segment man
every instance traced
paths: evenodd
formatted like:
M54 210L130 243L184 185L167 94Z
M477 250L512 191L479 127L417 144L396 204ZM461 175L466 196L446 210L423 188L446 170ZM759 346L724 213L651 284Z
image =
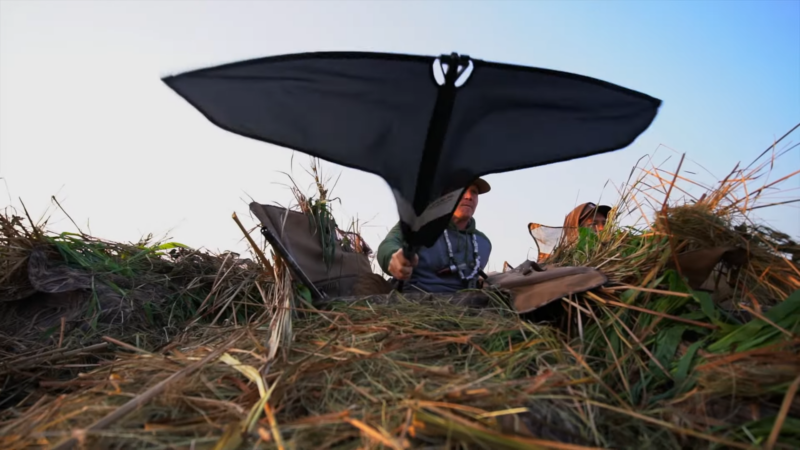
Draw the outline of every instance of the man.
M464 193L453 215L452 220L448 227L431 248L420 248L413 262L404 257L402 249L403 241L399 223L393 228L379 246L376 258L383 271L397 280L401 280L426 292L435 293L454 292L465 289L478 287L479 272L485 268L491 253L492 245L488 238L476 228L476 223L473 217L479 201L478 196L489 192L490 186L485 180L478 178Z
M540 249L537 262L544 263L550 256L554 246L566 247L573 244L578 240L580 228L589 228L596 233L604 229L611 207L606 205L597 206L593 203L584 203L573 209L566 217L562 227L546 227L533 223L529 224L529 231ZM543 252L542 247L548 250Z
M570 245L578 239L579 228L587 228L591 229L596 233L604 229L611 207L606 205L599 206L589 202L578 206L574 209L566 216L563 228L564 235L563 237L565 245Z

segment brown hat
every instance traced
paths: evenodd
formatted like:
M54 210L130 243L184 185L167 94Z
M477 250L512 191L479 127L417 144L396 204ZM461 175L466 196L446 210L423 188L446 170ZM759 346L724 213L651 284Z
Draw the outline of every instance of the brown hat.
M491 187L488 182L487 182L482 178L478 178L471 184L477 186L479 195L484 194L490 191Z
M583 210L579 217L579 223L590 216L595 214L595 211L600 215L608 217L607 216L612 208L606 205L596 205L592 202L584 204Z

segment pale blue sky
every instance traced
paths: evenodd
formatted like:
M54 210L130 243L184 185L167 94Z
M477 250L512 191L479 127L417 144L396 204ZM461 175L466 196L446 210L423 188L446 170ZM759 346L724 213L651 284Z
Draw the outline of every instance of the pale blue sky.
M45 212L54 193L77 223L99 237L128 241L153 231L192 246L243 251L240 233L230 217L234 210L249 224L247 194L262 202L290 200L279 171L289 171L290 151L237 136L214 127L161 82L160 77L190 69L261 56L318 50L367 50L435 55L457 51L482 59L569 71L606 80L662 99L665 103L651 128L626 150L586 159L488 177L494 190L483 198L475 218L495 244L490 269L523 262L532 244L525 227L529 221L557 225L576 203L617 197L606 181L623 182L640 156L653 153L660 144L687 154L687 169L699 172L698 163L722 178L739 160L746 165L772 141L800 121L800 1L633 2L571 1L426 2L418 1L220 2L0 1L0 6L0 177L4 178L2 205L21 197L35 216ZM373 248L397 219L394 201L386 184L375 176L345 169L334 194L343 197L340 220L356 216L371 223L363 233ZM800 208L790 206L761 213L776 227L800 236ZM773 178L800 168L800 150L783 159ZM53 214L53 228L59 231L72 229L62 214ZM656 159L665 160L672 152L662 147ZM343 169L326 164L332 175ZM298 155L294 162L305 164L306 158Z

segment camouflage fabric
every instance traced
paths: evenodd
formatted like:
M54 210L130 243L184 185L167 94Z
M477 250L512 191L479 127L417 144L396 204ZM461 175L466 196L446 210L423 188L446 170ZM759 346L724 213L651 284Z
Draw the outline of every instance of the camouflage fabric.
M373 275L369 259L371 251L359 235L352 233L345 233L340 230L337 239L337 248L329 268L323 258L323 249L319 237L310 220L305 214L276 206L254 203L250 203L250 209L264 227L268 227L283 244L314 285L321 291L332 296L350 295L359 277ZM345 240L353 244L345 244Z
M607 277L597 269L590 267L543 267L532 261L526 261L518 266L505 272L491 275L487 279L487 283L508 291L512 294L512 304L517 312L524 313L532 311L551 302L573 294L585 292L603 285L608 281Z

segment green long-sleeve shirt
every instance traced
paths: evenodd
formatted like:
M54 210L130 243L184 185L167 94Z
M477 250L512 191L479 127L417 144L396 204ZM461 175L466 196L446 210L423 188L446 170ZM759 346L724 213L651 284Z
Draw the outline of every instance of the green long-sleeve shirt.
M466 283L460 279L458 274L439 275L438 272L451 265L444 233L431 247L418 249L419 264L413 271L409 284L414 285L427 292L453 292L466 288ZM471 218L465 230L459 230L452 222L447 229L453 249L453 256L457 264L466 263L470 271L474 268L475 260L473 249L472 235L475 235L478 246L478 252L480 256L480 270L485 268L491 253L492 246L490 241L486 235L476 229L476 222ZM390 231L378 248L376 258L381 268L385 273L389 274L389 264L393 254L402 248L403 242L401 229L399 222Z

